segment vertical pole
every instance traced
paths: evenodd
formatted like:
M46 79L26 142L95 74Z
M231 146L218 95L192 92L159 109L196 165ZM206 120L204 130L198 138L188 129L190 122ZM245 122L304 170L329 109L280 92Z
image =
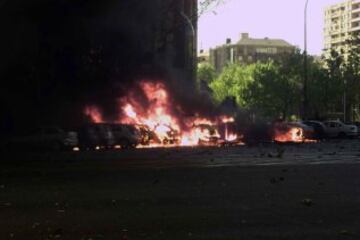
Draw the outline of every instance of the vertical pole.
M307 12L308 0L306 0L305 4L304 13L304 73L303 92L303 118L305 121L308 117L308 93L307 95L308 89L308 77L307 50Z

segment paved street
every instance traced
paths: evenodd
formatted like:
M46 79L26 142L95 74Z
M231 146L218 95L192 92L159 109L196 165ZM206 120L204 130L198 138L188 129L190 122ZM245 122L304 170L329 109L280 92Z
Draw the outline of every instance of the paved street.
M123 151L87 152L82 153L14 154L7 158L2 157L0 174L0 239L359 239L360 235L360 145L358 140L346 140L312 144L297 145L289 144L285 145L265 144L257 146L242 146L223 148L208 148L140 149Z

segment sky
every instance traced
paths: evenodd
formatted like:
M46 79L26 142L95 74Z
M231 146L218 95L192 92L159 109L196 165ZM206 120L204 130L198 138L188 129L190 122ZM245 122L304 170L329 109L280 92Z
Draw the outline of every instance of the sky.
M226 0L223 4L210 11L208 11L199 18L198 27L198 49L208 50L209 49L225 43L226 38L231 38L233 42L239 41L240 33L245 32L249 33L250 37L257 38L280 38L302 49L304 45L304 14L305 0ZM307 14L308 25L307 29L308 35L307 41L309 54L320 55L323 48L323 33L324 11L325 7L344 1L342 0L309 0Z

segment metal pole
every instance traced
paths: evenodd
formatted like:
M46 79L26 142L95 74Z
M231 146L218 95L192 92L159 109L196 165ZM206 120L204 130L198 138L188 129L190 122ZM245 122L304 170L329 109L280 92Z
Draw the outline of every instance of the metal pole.
M346 92L346 85L347 83L345 78L344 80L344 86L343 101L343 119L344 123L346 122L347 118L346 119L347 112L347 108L346 103L347 105L346 101L347 101L346 97L347 99Z
M192 77L195 77L196 73L197 62L196 59L196 32L192 22L190 18L182 11L180 13L183 18L184 16L184 18L188 24L190 26L193 38L192 41L192 56L193 60L192 69Z
M307 13L308 1L310 0L306 0L304 11L304 74L303 93L303 118L305 121L308 117L308 96L307 92L308 86L308 77L307 50Z

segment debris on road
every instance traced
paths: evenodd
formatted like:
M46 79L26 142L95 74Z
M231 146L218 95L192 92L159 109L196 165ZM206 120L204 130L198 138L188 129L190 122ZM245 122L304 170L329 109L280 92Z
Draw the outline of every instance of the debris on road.
M302 200L302 204L309 207L313 205L313 200L308 198Z

